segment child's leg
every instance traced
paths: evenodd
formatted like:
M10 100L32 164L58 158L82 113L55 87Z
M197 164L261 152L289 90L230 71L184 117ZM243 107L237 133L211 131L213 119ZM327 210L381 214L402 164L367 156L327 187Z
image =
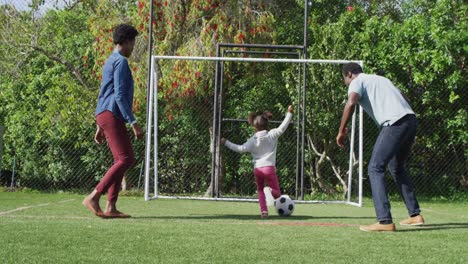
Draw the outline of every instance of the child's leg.
M262 168L269 186L272 190L271 192L273 196L275 199L281 196L281 193L275 167L274 166L270 166L268 167L264 167Z
M259 202L260 206L260 209L262 213L268 211L266 203L265 194L263 190L265 185L264 184L265 179L262 170L259 168L255 168L254 171L255 178L257 187L258 197Z

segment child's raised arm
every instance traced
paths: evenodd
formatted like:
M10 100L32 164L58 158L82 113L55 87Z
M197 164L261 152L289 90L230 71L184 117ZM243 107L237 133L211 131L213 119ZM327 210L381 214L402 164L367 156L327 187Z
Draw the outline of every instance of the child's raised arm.
M292 118L293 108L293 106L289 104L288 111L285 118L279 127L275 129L270 130L269 134L274 138L276 138L282 135L286 130Z

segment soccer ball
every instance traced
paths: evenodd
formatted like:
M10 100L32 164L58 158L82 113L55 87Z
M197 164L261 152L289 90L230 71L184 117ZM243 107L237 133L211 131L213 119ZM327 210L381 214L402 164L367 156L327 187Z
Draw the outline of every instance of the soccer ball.
M280 216L289 216L293 213L295 206L293 200L287 195L281 195L280 197L275 200L274 205L277 212Z

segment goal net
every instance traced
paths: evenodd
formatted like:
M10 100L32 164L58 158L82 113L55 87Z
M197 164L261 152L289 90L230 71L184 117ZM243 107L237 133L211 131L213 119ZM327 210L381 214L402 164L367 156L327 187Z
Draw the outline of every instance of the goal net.
M346 88L342 82L341 65L351 61L339 60L321 60L290 58L214 57L152 56L151 74L148 104L145 162L145 200L160 198L238 201L257 201L257 190L253 174L251 154L239 154L231 151L220 143L222 137L242 145L254 132L247 122L248 113L269 110L274 116L268 128L276 128L285 116L288 105L294 105L293 119L286 131L278 140L276 166L281 192L288 195L298 203L343 203L362 206L362 166L363 110L359 107L353 114L347 147L343 149L337 147L335 140L346 95ZM362 65L362 61L353 61Z

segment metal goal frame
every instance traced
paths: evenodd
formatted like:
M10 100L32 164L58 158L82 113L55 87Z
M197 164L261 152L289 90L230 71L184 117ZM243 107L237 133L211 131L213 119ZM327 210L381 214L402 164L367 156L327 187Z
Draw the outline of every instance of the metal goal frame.
M144 197L146 201L159 198L223 201L256 202L259 199L245 198L236 198L220 197L219 192L219 185L215 175L217 157L220 150L220 136L222 117L222 102L218 89L219 76L223 73L219 71L224 62L254 62L277 63L296 63L302 65L305 74L305 70L308 64L343 64L351 62L357 63L363 67L363 61L349 60L294 59L276 58L252 58L220 57L218 48L217 57L175 56L151 56L150 75L150 80L146 129L145 154L145 180ZM211 143L213 147L211 174L211 181L213 188L213 197L171 196L160 195L158 190L158 98L157 100L159 78L158 74L159 60L180 60L203 61L211 61L216 62L216 69L214 98L213 107L213 126L214 136ZM304 200L303 190L304 172L304 151L303 147L297 150L302 154L299 156L300 164L297 174L296 185L299 177L301 184L301 194L299 198L294 201L297 203L324 203L347 204L362 207L363 183L363 109L359 106L358 143L358 202L351 201L353 169L353 156L355 145L355 138L357 107L354 111L351 122L351 134L349 158L348 192L345 200L326 201L320 200ZM300 139L304 143L305 123L305 114L302 114L302 120L297 120L301 132L298 136L298 149ZM298 103L302 104L302 108L304 112L306 88L304 75L304 80L301 87L302 99ZM154 177L153 195L150 195L150 176ZM151 175L151 163L153 163L153 175ZM153 147L153 153L150 152Z

